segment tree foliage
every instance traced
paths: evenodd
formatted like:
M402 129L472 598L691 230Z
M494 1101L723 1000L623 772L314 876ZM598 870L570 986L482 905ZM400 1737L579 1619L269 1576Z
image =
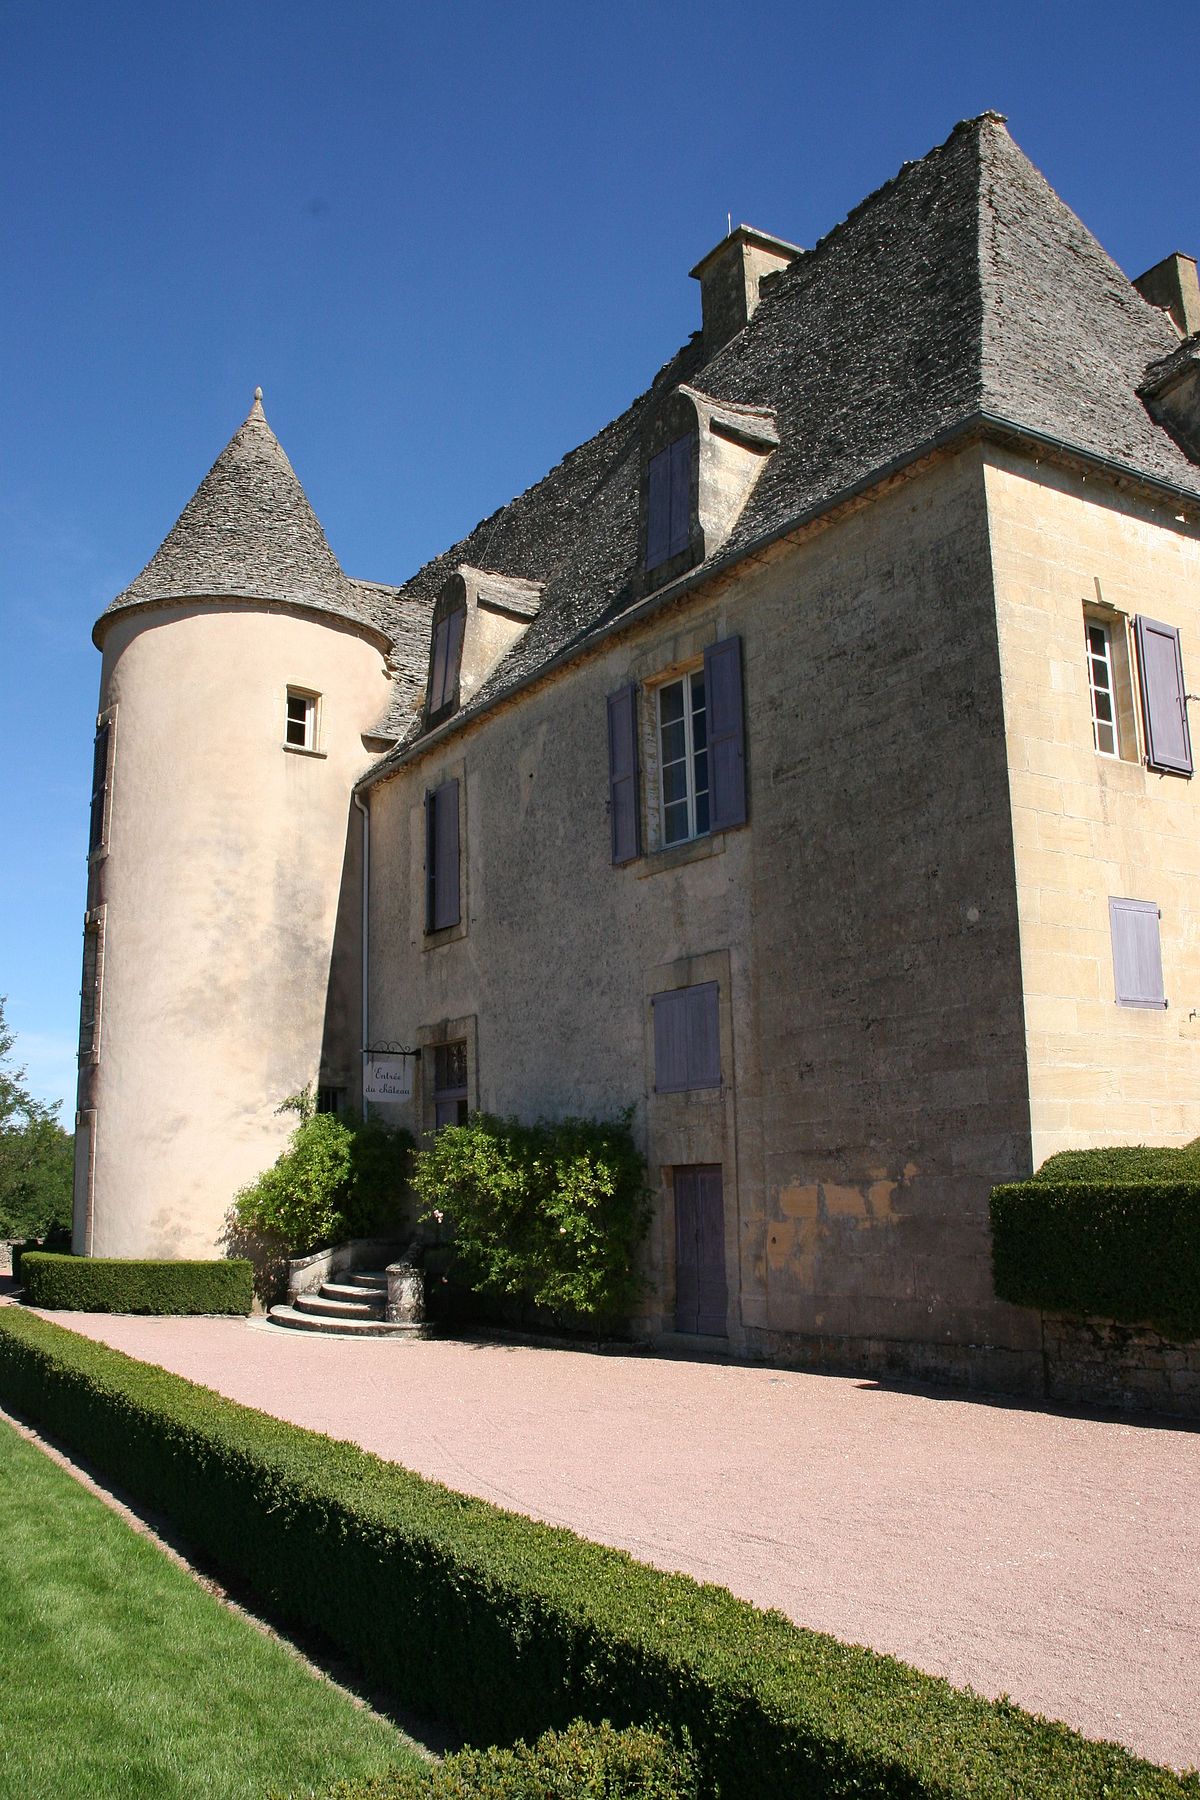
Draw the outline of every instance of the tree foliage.
M4 1019L4 997L0 995L0 1237L13 1238L41 1237L53 1228L70 1226L73 1171L73 1139L58 1122L58 1103L47 1105L34 1098L27 1089L25 1068L12 1063L12 1054L16 1038Z
M399 1233L404 1225L412 1140L409 1133L351 1115L315 1113L310 1089L285 1101L279 1111L295 1111L300 1118L287 1147L274 1164L235 1197L232 1215L240 1231L258 1233L282 1240L293 1255L302 1255L351 1237Z
M480 1113L463 1125L446 1127L414 1158L414 1186L425 1208L421 1218L449 1226L459 1270L476 1292L513 1296L558 1314L593 1321L619 1321L628 1318L641 1288L635 1256L651 1220L644 1163L633 1142L628 1115L613 1123L576 1118L531 1124Z

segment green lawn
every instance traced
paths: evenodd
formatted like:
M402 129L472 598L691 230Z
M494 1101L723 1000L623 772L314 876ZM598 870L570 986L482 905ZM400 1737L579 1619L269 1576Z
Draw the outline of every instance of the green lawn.
M6 1425L0 1424L0 1793L28 1800L193 1800L321 1790L337 1778L371 1774L416 1755L399 1733L308 1673L295 1657L221 1604L57 1465Z

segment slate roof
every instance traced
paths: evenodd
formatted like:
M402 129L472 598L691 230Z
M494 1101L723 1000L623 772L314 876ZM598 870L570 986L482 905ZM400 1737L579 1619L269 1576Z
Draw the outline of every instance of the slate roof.
M986 415L1200 497L1200 470L1148 414L1136 391L1149 364L1173 352L1180 340L1164 314L1148 304L1011 139L999 114L987 113L958 125L943 145L903 168L826 236L764 284L763 297L747 326L705 364L698 331L630 409L562 461L546 478L487 519L400 588L397 597L432 601L445 578L462 563L545 584L539 615L459 716L471 717L616 618L634 602L638 558L638 501L641 432L651 412L681 382L722 403L768 411L780 437L741 517L718 553L720 562L818 511L874 475ZM421 732L407 698L397 694L389 716L401 753Z
M351 582L343 573L287 457L265 419L259 392L248 417L222 452L151 561L106 610L104 617L130 606L179 598L235 597L290 602L379 627L379 607L367 602L362 585Z

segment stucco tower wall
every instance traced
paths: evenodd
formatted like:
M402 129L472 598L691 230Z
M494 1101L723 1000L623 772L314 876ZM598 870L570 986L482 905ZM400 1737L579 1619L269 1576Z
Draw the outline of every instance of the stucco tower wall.
M92 1254L170 1257L213 1254L232 1195L277 1155L295 1119L275 1114L277 1103L319 1077L342 867L359 839L349 803L350 786L370 760L360 737L378 716L386 693L384 654L363 630L260 602L184 602L113 616L104 633L100 713L111 712L113 736L107 850L91 860L88 909L104 918L98 1059L81 1069L80 1109L94 1109L91 1182L77 1178L75 1248ZM287 686L320 695L317 754L284 749Z

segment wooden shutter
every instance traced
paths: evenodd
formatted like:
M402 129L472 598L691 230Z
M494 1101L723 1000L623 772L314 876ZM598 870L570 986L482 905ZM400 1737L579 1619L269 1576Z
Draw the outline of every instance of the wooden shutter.
M631 683L607 697L611 842L613 864L619 866L637 858L641 853L637 724L637 687Z
M436 931L458 924L460 919L459 781L453 778L438 788L427 800L431 807L432 827L431 864L433 877L428 929Z
M440 709L444 701L449 627L449 618L441 618L435 627L431 674L429 687L428 710L432 714Z
M465 627L466 613L464 608L458 608L447 620L448 628L443 692L440 705L448 705L457 699L460 677L460 667Z
M651 570L667 560L670 554L671 484L671 449L668 448L649 459L648 472L646 567Z
M718 983L713 982L662 992L652 997L655 1055L655 1092L672 1093L721 1086Z
M687 1087L691 1089L717 1087L721 1085L718 984L714 982L692 986L682 991L686 1000L687 1060Z
M1193 766L1186 706L1179 630L1138 615L1135 624L1147 750L1146 762L1151 768L1191 775Z
M725 1262L725 1225L722 1170L720 1164L696 1168L698 1290L697 1297L697 1330L701 1335L724 1336L727 1331L728 1298Z
M710 829L715 831L743 825L747 818L741 648L740 637L730 637L709 646L704 655L710 797Z
M110 726L107 721L97 731L94 747L93 781L89 833L89 853L99 849L104 839L104 819L108 772L108 757Z
M687 549L691 536L691 505L693 464L696 451L697 441L694 433L677 440L669 447L670 467L669 536L668 557L674 556Z
M654 1031L655 1091L661 1093L684 1092L688 1086L688 1034L687 989L676 989L657 994L652 999Z
M1110 897L1109 904L1116 1004L1121 1006L1166 1009L1161 957L1160 911L1155 903Z

